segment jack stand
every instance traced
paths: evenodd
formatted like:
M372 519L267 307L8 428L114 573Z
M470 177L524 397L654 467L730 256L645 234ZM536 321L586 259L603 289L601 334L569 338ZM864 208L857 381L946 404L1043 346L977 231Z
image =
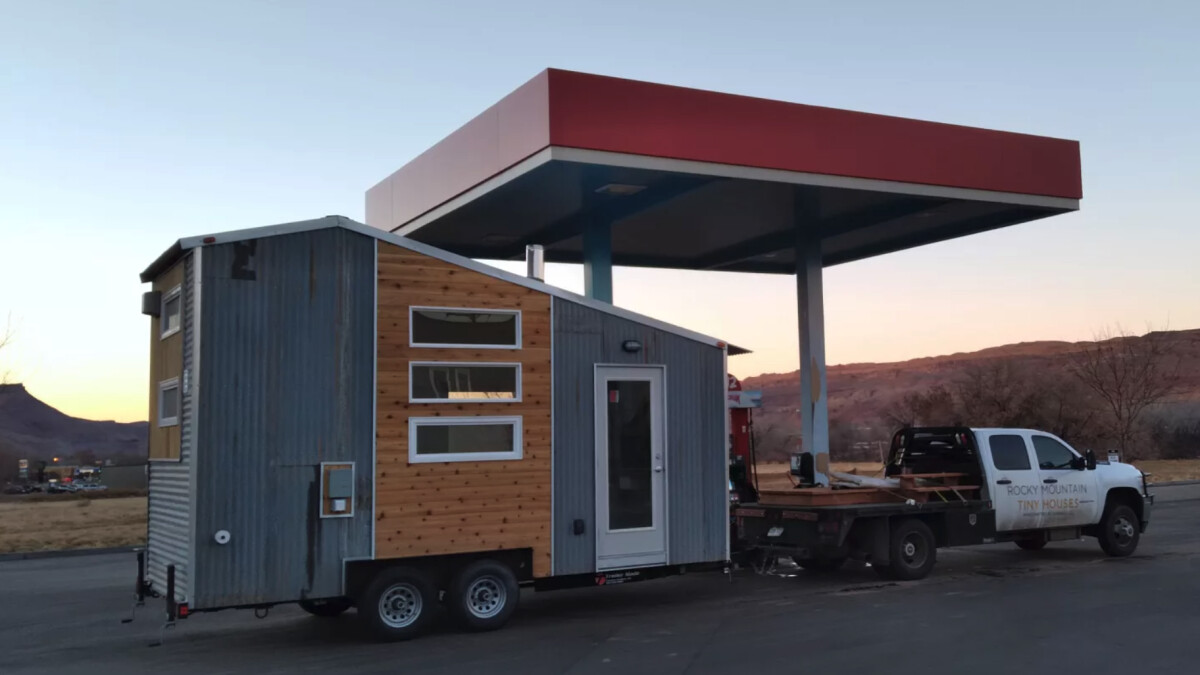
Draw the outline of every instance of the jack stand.
M138 571L135 590L136 598L129 611L129 616L121 620L121 624L128 624L133 622L136 614L136 609L145 605L145 599L147 591L145 579L146 560L144 550L139 550L137 553Z
M150 643L148 647L155 647L159 646L163 643L167 629L175 627L178 609L175 593L175 589L176 569L174 564L167 566L166 595L166 618L160 630L159 636L157 640Z
M167 619L161 626L158 638L147 645L149 647L154 647L161 646L165 639L166 630L170 628L174 628L176 624L174 620Z

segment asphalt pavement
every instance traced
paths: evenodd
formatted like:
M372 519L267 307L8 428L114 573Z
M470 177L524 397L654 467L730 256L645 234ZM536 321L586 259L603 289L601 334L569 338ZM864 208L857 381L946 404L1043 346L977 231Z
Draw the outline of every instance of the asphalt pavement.
M504 630L486 634L464 634L442 624L430 635L409 643L377 644L364 640L352 613L337 619L315 619L293 607L277 608L261 621L246 610L194 615L167 633L164 646L147 646L159 633L161 610L152 601L129 626L119 623L131 600L135 563L132 554L0 562L0 673L355 673L656 673L994 673L1193 673L1200 667L1200 485L1160 488L1152 525L1135 557L1107 559L1093 540L1052 544L1042 552L1025 552L1009 544L942 551L932 576L919 582L885 583L861 565L833 575L816 575L789 568L774 576L701 574L614 587L525 594L518 614Z

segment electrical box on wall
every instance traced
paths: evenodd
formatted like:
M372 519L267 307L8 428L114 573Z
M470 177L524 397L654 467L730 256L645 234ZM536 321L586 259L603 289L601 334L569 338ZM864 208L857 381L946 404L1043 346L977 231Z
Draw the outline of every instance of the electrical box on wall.
M353 517L354 501L354 463L329 463L320 464L321 494L321 517Z

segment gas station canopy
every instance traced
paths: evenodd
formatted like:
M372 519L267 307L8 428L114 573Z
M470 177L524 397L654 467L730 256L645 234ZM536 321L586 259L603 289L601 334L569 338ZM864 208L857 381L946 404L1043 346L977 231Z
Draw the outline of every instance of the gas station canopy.
M546 70L366 192L366 223L466 256L491 259L521 259L530 243L544 246L547 261L583 262L586 295L612 303L612 265L796 274L800 353L801 437L815 484L827 483L829 441L823 299L823 267L1035 220L1078 209L1082 194L1079 144L1073 141L905 119L554 70Z
M610 264L705 270L796 273L796 236L817 237L824 267L1077 210L1081 192L1079 144L1073 141L862 113L547 69L367 192L366 223L473 258L522 259L527 244L544 244L548 261L585 262L584 237L589 228L604 227L611 236Z

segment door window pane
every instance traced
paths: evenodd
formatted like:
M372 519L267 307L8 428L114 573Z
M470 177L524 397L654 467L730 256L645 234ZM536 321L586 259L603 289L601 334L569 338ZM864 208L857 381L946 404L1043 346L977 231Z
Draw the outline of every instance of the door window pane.
M1031 470L1029 456L1024 439L1018 435L994 435L989 438L989 446L991 450L993 464L997 470Z
M412 346L463 346L520 348L520 312L500 310L484 311L447 308L414 308L410 312Z
M653 527L653 459L651 413L651 383L647 381L614 381L607 383L608 403L607 408L609 519L609 530Z
M1070 469L1072 463L1076 456L1071 450L1056 440L1045 436L1033 436L1032 438L1040 469Z

